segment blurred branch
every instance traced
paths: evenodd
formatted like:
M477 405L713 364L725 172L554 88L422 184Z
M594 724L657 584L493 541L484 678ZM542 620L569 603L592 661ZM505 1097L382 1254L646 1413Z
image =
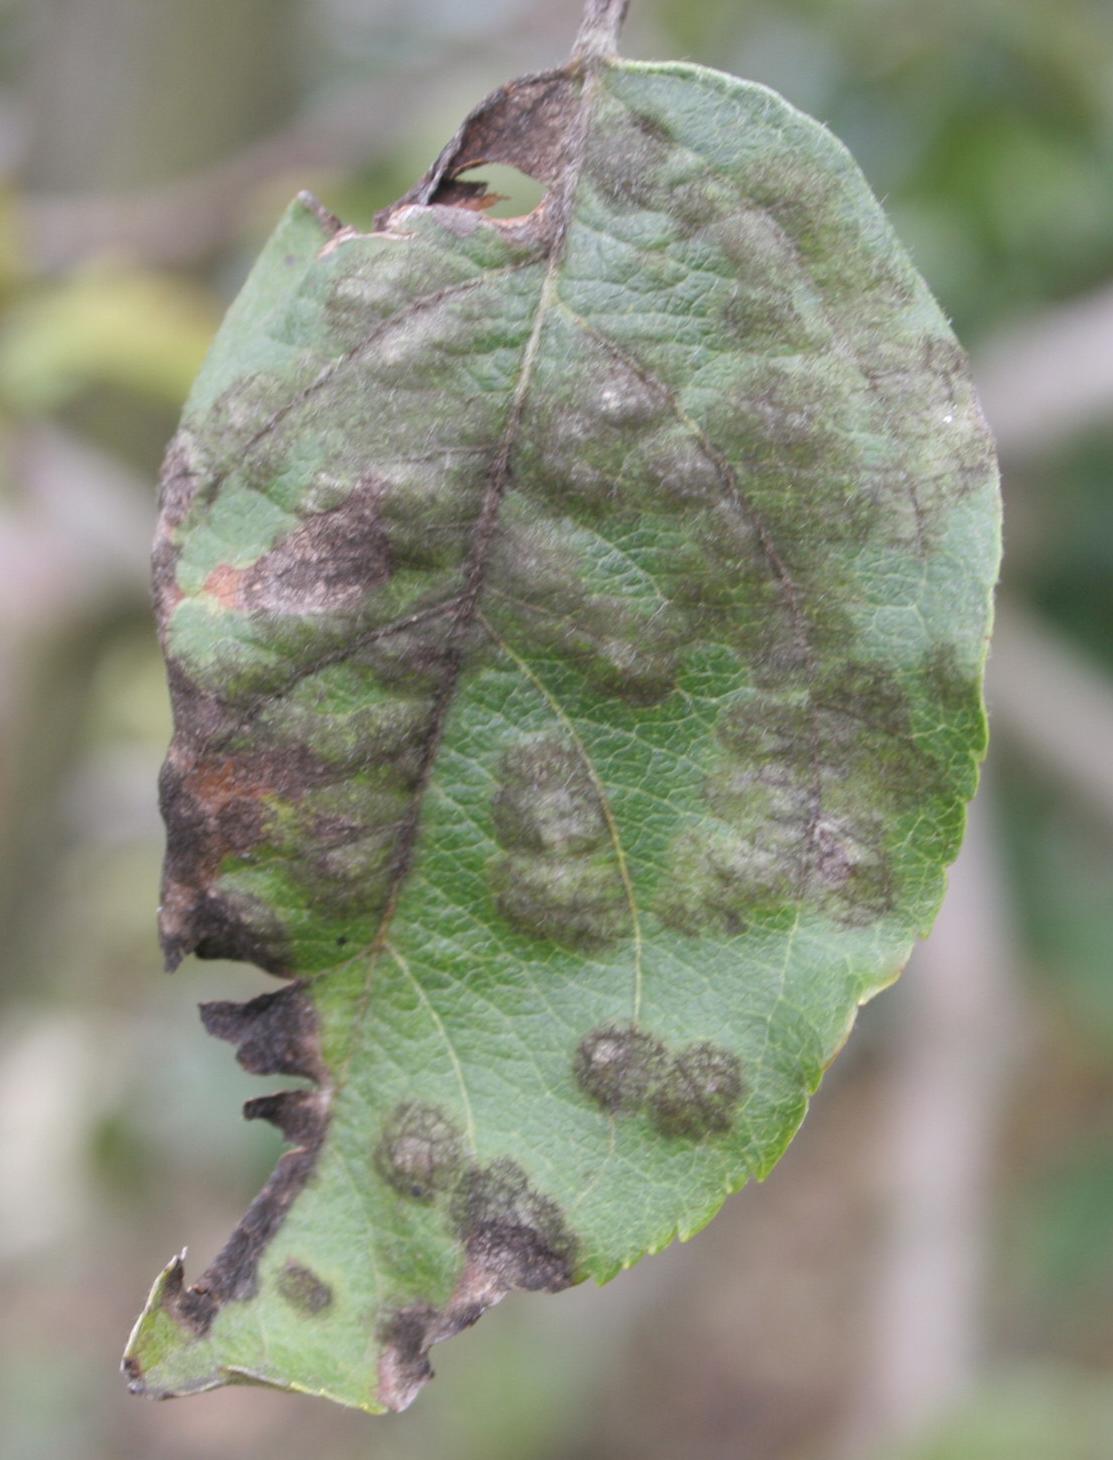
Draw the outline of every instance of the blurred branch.
M420 75L408 75L352 87L329 103L311 111L288 128L245 149L216 166L156 188L117 196L64 194L31 196L21 205L35 263L49 271L64 269L100 253L121 253L153 264L183 265L212 255L234 235L244 212L245 199L266 182L297 170L356 166L390 149L406 123L405 97L422 81Z
M873 1344L867 1379L844 1453L858 1460L875 1445L915 1438L974 1383L983 1351L985 1251L988 1246L994 1158L1020 1022L1020 994L1013 980L1008 918L992 824L990 782L972 806L966 842L951 875L945 903L930 938L918 948L892 1006L900 1019L890 1042L889 1115L877 1168L889 1174L888 1219L878 1254Z
M51 631L58 619L76 619L88 612L90 598L132 596L146 592L149 541L153 528L153 504L149 487L113 457L59 427L40 425L20 428L11 469L21 485L21 506L8 508L0 518L0 632L20 630L28 636Z
M1113 414L1113 286L1107 286L1089 295L1070 301L995 336L980 353L975 373L983 406L1007 460L1049 448L1066 437L1103 419L1109 421Z
M115 630L119 615L143 606L147 594L149 542L154 509L148 489L114 459L60 429L45 425L19 429L12 467L21 487L18 501L0 514L0 873L0 926L4 927L6 966L30 976L30 946L40 947L35 933L53 889L50 872L61 831L51 793L73 757L101 645Z
M1097 810L1113 824L1113 689L1103 670L1081 655L1068 640L1010 601L999 605L988 674L988 696L994 730L1040 763L1087 808Z
M63 270L100 253L119 253L153 264L179 266L207 258L233 238L252 194L269 182L299 172L321 169L352 171L396 150L401 137L414 127L425 88L435 83L445 90L447 68L468 73L489 68L494 39L489 34L468 45L455 44L449 53L434 50L423 60L338 89L302 113L289 126L241 150L215 166L154 188L122 194L31 194L21 204L32 255L40 269ZM507 75L536 65L553 32L566 48L568 17L551 8L539 15L529 8L499 30L496 53L505 56Z
M888 1224L879 1257L871 1376L850 1428L844 1453L855 1460L885 1442L914 1438L964 1394L976 1376L983 1349L985 1261L994 1151L1012 1063L1022 1035L1022 993L1010 974L1014 962L1000 866L992 828L992 777L987 775L971 813L966 841L950 879L947 897L932 935L913 957L913 966L894 1003L902 1018L893 1040L889 1130L878 1168L892 1173ZM1113 686L1066 641L1011 602L999 606L987 686L995 731L1039 762L1088 808L1097 807L1113 824Z

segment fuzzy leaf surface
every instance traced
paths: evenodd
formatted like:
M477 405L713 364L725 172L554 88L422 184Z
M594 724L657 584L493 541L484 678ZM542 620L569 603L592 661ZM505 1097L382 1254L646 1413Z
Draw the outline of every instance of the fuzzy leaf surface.
M161 791L169 835L160 930L172 965L187 953L250 960L285 981L248 1005L209 1004L203 1018L251 1070L296 1081L246 1109L282 1126L291 1147L223 1252L190 1287L176 1258L158 1280L124 1358L133 1389L168 1396L246 1380L325 1395L370 1410L405 1407L429 1373L427 1351L515 1287L552 1290L617 1271L704 1226L728 1194L776 1164L863 1001L894 979L937 909L986 742L981 685L999 540L996 466L960 349L853 162L832 135L765 88L684 64L636 64L594 55L502 89L475 111L427 177L367 234L342 227L309 198L294 202L225 321L166 459L155 588L176 719ZM516 166L547 186L545 202L525 219L486 218L481 185L453 180L484 161Z

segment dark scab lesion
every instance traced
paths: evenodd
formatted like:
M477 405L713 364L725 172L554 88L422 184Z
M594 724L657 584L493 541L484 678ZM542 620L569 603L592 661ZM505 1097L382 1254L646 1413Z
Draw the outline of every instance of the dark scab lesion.
M492 802L492 815L496 837L505 848L567 855L589 851L606 841L607 830L598 796L585 767L583 757L574 748L556 737L541 736L510 748L502 757L498 771L500 786Z
M353 614L362 606L369 593L389 579L392 569L389 539L381 515L381 502L388 485L373 478L360 482L339 505L311 515L292 534L260 558L245 580L244 597L248 609L265 615L324 614L334 617Z
M603 800L582 751L557 736L535 737L510 747L501 758L491 812L495 837L507 853L490 867L492 886L499 913L520 932L580 950L601 947L621 935L629 920L629 910L610 840Z
M630 120L638 132L653 142L670 147L674 140L673 132L664 120L655 114L631 108L629 112Z
M182 427L172 439L167 448L161 469L159 493L160 526L163 534L172 534L187 515L194 496L203 477L204 467L196 440L188 429Z
M252 484L267 488L278 473L280 465L275 445L275 430L296 393L296 386L276 376L256 371L237 380L216 399L204 421L203 436L212 459L211 468L198 495L206 499L213 495L230 472L241 471Z
M693 1139L729 1131L745 1089L740 1059L731 1052L710 1042L701 1042L687 1046L673 1057L663 1077L654 1087L649 1100L650 1115L656 1127L666 1136Z
M279 1273L276 1283L279 1294L292 1307L301 1313L312 1316L321 1315L333 1305L333 1292L329 1284L325 1283L308 1267L290 1259Z
M572 1284L578 1243L568 1228L561 1210L555 1202L534 1190L521 1166L509 1158L501 1158L485 1166L473 1166L464 1172L450 1203L450 1220L458 1238L464 1243L471 1261L504 1288L557 1291Z
M496 864L491 872L497 909L518 932L581 951L601 949L628 931L630 913L624 889L612 856L604 853L585 857L546 859L521 855L508 856Z
M745 1089L741 1060L732 1052L709 1041L696 1042L672 1053L663 1041L634 1024L611 1024L589 1032L577 1047L573 1059L573 1073L583 1093L610 1115L645 1113L660 1132L669 1137L697 1140L729 1132Z
M573 1064L575 1078L581 1090L597 1104L610 1113L629 1113L642 1108L668 1068L668 1052L663 1043L636 1025L611 1024L591 1032L578 1044Z
M380 1372L380 1398L393 1409L405 1409L420 1388L433 1377L433 1369L428 1356L428 1349L436 1332L439 1318L438 1311L429 1304L416 1304L391 1313L378 1327L377 1337L384 1354L389 1357L387 1374Z
M420 1203L430 1203L439 1194L451 1188L458 1177L464 1154L462 1136L456 1124L438 1107L423 1102L411 1101L398 1105L386 1120L373 1155L375 1168L387 1183L402 1195Z
M729 707L720 717L716 727L717 738L727 751L748 763L763 763L774 760L797 765L807 760L811 750L812 711L807 690L793 695L753 695Z
M668 208L668 191L664 180L670 157L671 138L661 122L646 113L609 116L606 125L595 128L587 149L586 170L592 184L607 201L617 208L646 208L666 212Z
M146 1386L142 1366L136 1356L132 1354L128 1354L123 1357L121 1367L124 1375L128 1382L127 1388L131 1394L142 1394L146 1392Z
M844 926L868 926L891 911L896 899L896 887L892 861L885 848L883 828L878 817L860 818L857 823L833 818L821 818L814 830L812 845L813 880L823 906Z
M494 617L514 638L520 635L525 614L530 638L537 647L554 653L573 665L597 692L639 706L656 705L676 689L679 656L688 641L689 625L668 600L661 600L651 607L624 592L598 592L584 577L584 561L541 529L529 531L517 523L500 545L496 564ZM574 517L590 514L605 501L605 516L640 510L632 500L620 506L616 464L607 460L606 436L624 415L660 417L660 404L639 382L608 378L593 394L591 414L577 412L572 429L561 415L547 421L541 448L530 466L531 488ZM602 496L594 508L589 504L597 487ZM668 470L668 461L659 461L660 470Z
M694 938L712 932L732 937L743 934L758 917L777 914L796 895L804 865L804 849L799 821L785 827L768 826L763 836L725 826L682 833L673 846L670 874L659 890L653 905L657 915L667 927ZM719 815L728 809L719 793Z

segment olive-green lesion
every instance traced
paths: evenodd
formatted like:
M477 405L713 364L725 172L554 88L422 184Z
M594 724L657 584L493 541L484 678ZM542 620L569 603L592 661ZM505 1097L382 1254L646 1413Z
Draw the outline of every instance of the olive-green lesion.
M665 924L695 936L710 925L735 936L776 906L801 901L840 921L865 925L879 921L908 900L905 842L908 825L918 819L935 827L933 854L941 860L957 848L956 781L962 766L962 750L981 729L980 690L975 682L952 678L947 716L925 735L920 717L928 705L936 717L943 706L937 655L916 673L896 674L876 664L835 664L806 689L753 688L736 694L718 717L715 751L703 786L708 817L679 831L673 847L673 875L660 891L657 909Z
M538 938L585 949L602 946L631 931L628 899L604 804L581 748L559 736L543 735L522 740L506 749L497 768L498 786L492 801L491 818L495 838L504 852L490 865L491 884L497 909L517 930Z
M333 1304L334 1297L331 1287L317 1276L312 1269L291 1259L287 1261L278 1275L275 1285L281 1298L301 1315L316 1316L325 1313Z

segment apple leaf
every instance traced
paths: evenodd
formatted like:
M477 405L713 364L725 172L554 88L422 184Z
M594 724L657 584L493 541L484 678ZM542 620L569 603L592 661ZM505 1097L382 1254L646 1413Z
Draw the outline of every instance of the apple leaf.
M303 195L292 205L226 318L167 455L155 560L156 601L176 720L161 787L168 837L160 931L171 967L187 954L248 960L285 981L247 1004L207 1004L202 1018L250 1070L293 1082L245 1109L280 1126L291 1146L221 1253L191 1286L177 1257L159 1278L124 1356L133 1390L166 1397L245 1380L323 1395L370 1410L404 1408L431 1372L427 1352L514 1288L553 1291L590 1277L600 1281L706 1224L728 1194L773 1168L864 1001L895 978L939 904L986 742L981 683L999 548L996 466L962 353L852 160L833 136L767 89L688 64L630 64L612 51L622 3L593 0L570 63L502 87L473 112L423 181L363 234ZM484 185L458 176L490 162L519 168L547 190L528 217L491 219Z

